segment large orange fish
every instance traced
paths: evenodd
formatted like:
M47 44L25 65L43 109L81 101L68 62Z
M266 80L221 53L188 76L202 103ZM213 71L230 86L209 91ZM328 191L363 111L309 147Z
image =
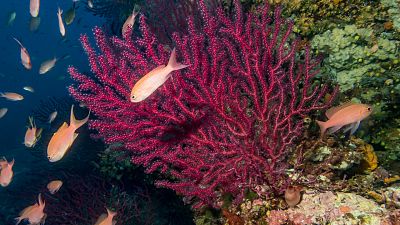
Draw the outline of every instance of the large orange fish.
M41 135L42 129L37 129L37 128L32 117L29 117L29 125L26 132L24 140L24 145L27 147L34 147L38 140L40 139Z
M14 37L13 38L20 46L20 52L21 62L26 69L30 70L32 67L31 60L29 54L27 50L22 44L19 40Z
M38 197L38 202L33 205L27 207L23 210L20 212L19 217L15 218L16 222L16 225L18 225L21 221L26 220L30 223L28 224L37 225L41 225L45 223L45 220L47 216L48 215L44 213L45 203L42 199L40 193Z
M0 174L0 184L2 187L6 187L7 186L11 183L13 176L13 170L12 170L15 160L14 162L14 158L11 162L8 162L3 156L3 159L0 159L0 169L1 167Z
M115 225L116 223L116 221L113 221L113 217L118 213L112 211L107 208L106 207L107 213L108 214L102 214L98 219L95 224L96 225Z
M65 121L52 137L49 143L47 150L47 156L50 162L55 162L60 160L70 148L74 141L78 135L75 131L80 127L85 124L88 120L90 115L90 110L87 117L81 120L77 120L74 115L73 110L75 105L72 105L71 109L70 122L69 126Z
M140 102L144 100L154 92L170 78L171 72L185 68L190 65L179 64L176 60L176 52L174 47L172 52L167 66L161 65L151 71L145 75L136 83L132 89L130 97L130 102Z
M320 127L321 131L321 136L322 138L327 130L329 134L333 133L345 126L347 126L344 131L345 132L351 130L350 134L353 134L358 128L361 121L369 116L372 112L372 107L369 105L351 102L349 102L344 104L330 109L326 111L326 115L329 120L325 122L321 121L316 121Z

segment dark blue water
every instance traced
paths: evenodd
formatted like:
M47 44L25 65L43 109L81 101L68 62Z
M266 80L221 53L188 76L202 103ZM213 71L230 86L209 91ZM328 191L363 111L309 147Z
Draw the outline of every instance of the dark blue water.
M26 98L22 101L16 102L11 102L4 99L0 99L0 107L7 107L9 110L6 116L0 120L0 125L2 129L0 131L0 155L9 155L10 149L20 147L26 130L27 119L32 109L37 106L40 100L50 96L63 96L67 94L66 88L71 82L67 73L67 66L73 64L84 70L88 68L86 56L83 53L80 43L78 39L81 33L91 33L91 29L95 24L100 26L104 23L101 18L92 16L85 8L84 2L78 2L77 7L75 21L69 26L65 25L66 29L66 35L63 39L59 32L57 16L57 8L58 6L64 10L64 14L68 9L72 7L72 1L65 0L59 1L41 1L39 16L41 22L37 31L31 32L29 27L31 18L29 11L29 0L20 1L6 0L2 2L0 9L1 20L0 33L0 92L16 92L21 94ZM30 54L33 66L31 70L26 70L22 65L20 61L20 49L18 45L11 37L19 39L25 46ZM61 57L67 54L71 56L67 59L58 61L53 69L47 73L42 75L38 73L40 65L43 61L56 57ZM16 11L16 18L12 26L7 26L8 16L12 11ZM31 86L35 89L35 93L26 92L21 88L24 86ZM5 132L4 127L8 128Z

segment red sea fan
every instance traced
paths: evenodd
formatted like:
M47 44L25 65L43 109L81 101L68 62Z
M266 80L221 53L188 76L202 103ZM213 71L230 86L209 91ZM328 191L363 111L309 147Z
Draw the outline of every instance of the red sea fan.
M144 166L149 173L159 170L163 174L172 175L173 180L157 181L158 185L172 189L197 202L196 207L206 204L215 206L220 195L227 193L232 194L237 201L241 201L246 190L254 188L258 185L268 185L273 193L281 192L285 181L284 170L288 166L286 160L297 137L302 134L302 118L308 114L327 107L330 103L321 103L329 87L312 86L312 79L317 73L318 60L311 60L309 49L305 49L304 60L296 62L297 41L291 38L292 24L281 17L280 9L275 9L274 17L270 17L267 4L256 13L242 14L239 0L235 0L235 15L229 16L222 9L210 10L204 0L200 0L197 5L202 17L188 19L188 32L173 34L174 46L168 47L161 45L147 25L144 16L140 17L141 36L124 39L109 37L98 28L93 29L100 55L91 46L85 34L80 38L88 56L93 75L82 74L71 66L68 71L77 83L69 88L70 93L79 101L85 103L97 117L90 125L106 143L120 142L133 153L132 162ZM145 101L138 103L130 103L129 98L131 88L142 76L159 65L167 63L172 47L177 47L178 61L191 66L174 73L167 82Z

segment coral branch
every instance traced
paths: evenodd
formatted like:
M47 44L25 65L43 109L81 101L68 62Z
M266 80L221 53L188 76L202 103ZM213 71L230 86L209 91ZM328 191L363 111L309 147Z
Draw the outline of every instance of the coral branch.
M330 102L322 103L328 87L313 86L312 79L317 73L318 60L311 59L309 49L305 49L304 60L299 63L296 54L297 41L291 36L292 23L282 18L280 10L276 8L273 18L268 17L268 5L260 9L261 17L253 13L243 15L239 0L235 0L235 13L232 17L221 9L213 10L206 5L204 0L199 0L197 6L201 16L188 18L187 32L173 33L173 42L180 62L192 65L186 69L174 72L169 80L145 101L138 103L129 102L130 89L144 75L159 65L166 64L172 47L163 46L147 25L144 16L139 17L141 36L134 36L128 40L107 36L98 28L93 29L100 54L95 53L85 34L80 38L88 55L93 75L82 74L72 66L68 71L77 83L69 88L71 95L88 106L98 118L90 122L90 128L97 130L106 143L120 142L133 153L132 162L143 165L149 173L159 170L165 174L171 174L175 180L157 181L158 185L172 189L190 198L197 197L198 205L211 204L215 206L216 200L223 192L233 194L239 202L246 191L260 184L270 185L272 192L280 192L284 183L284 170L287 166L286 156L292 152L292 144L302 133L302 118L316 110L329 106Z

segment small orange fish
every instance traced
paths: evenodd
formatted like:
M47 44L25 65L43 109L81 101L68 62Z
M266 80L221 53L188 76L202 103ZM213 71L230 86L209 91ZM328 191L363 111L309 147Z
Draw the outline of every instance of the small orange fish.
M285 200L286 202L289 207L293 207L300 203L301 197L301 192L303 189L303 187L299 186L289 186L285 191L285 196L284 194Z
M88 120L90 115L90 110L87 117L81 120L77 120L74 115L73 110L75 105L72 105L71 109L70 122L70 126L65 121L52 137L48 145L47 152L47 156L50 162L55 162L60 160L70 148L74 141L78 135L75 131L80 127L85 124Z
M144 100L154 92L170 78L171 72L185 68L190 65L179 64L176 60L176 52L175 47L172 52L167 66L161 65L151 71L145 75L136 83L132 89L130 97L130 102L140 102Z
M122 35L125 35L129 27L132 28L133 28L133 26L135 22L135 18L138 14L140 12L133 10L131 15L127 18L123 25L122 30Z
M58 112L56 111L52 112L49 116L48 123L52 123L55 119L57 116Z
M7 100L14 101L19 101L24 99L25 98L21 95L16 93L10 92L3 92L5 93L0 92L0 97L3 97L7 99Z
M16 225L18 225L21 221L26 220L30 223L28 224L37 225L41 225L45 223L45 220L47 216L48 215L44 213L45 203L43 199L42 201L41 194L39 194L38 198L38 202L33 205L26 207L25 209L20 212L19 217L15 218L16 222Z
M26 132L24 140L24 145L27 147L34 147L38 140L40 139L41 135L42 129L37 129L33 119L32 117L29 117L29 125Z
M58 7L57 17L58 17L59 30L61 35L64 36L65 36L65 28L63 23L62 16L63 10L62 10Z
M329 120L325 122L321 121L316 121L320 127L321 131L321 137L323 137L327 129L329 134L336 132L344 126L349 126L343 131L346 132L351 129L350 134L353 134L358 128L361 121L369 116L372 112L372 107L369 105L351 102L349 102L344 104L330 109L326 111L326 115Z
M41 0L30 0L30 13L32 17L37 17L39 13L40 1Z
M40 66L39 70L39 74L44 74L48 72L53 68L54 68L56 63L58 60L55 56L54 58L44 61Z
M27 50L22 44L19 40L14 37L13 38L20 46L20 52L21 62L24 67L29 70L32 68L31 60L29 54Z
M113 218L116 214L117 216L117 213L112 211L107 208L106 207L107 213L108 214L102 214L98 219L95 224L96 225L115 225L116 223L116 221L113 221Z
M13 171L12 169L15 161L14 160L14 159L10 162L7 161L6 158L3 157L3 159L0 159L0 169L1 167L0 174L0 184L2 187L6 187L7 186L11 183L13 176Z
M55 180L50 182L49 182L47 186L47 188L51 194L55 194L61 187L63 183L61 180Z

